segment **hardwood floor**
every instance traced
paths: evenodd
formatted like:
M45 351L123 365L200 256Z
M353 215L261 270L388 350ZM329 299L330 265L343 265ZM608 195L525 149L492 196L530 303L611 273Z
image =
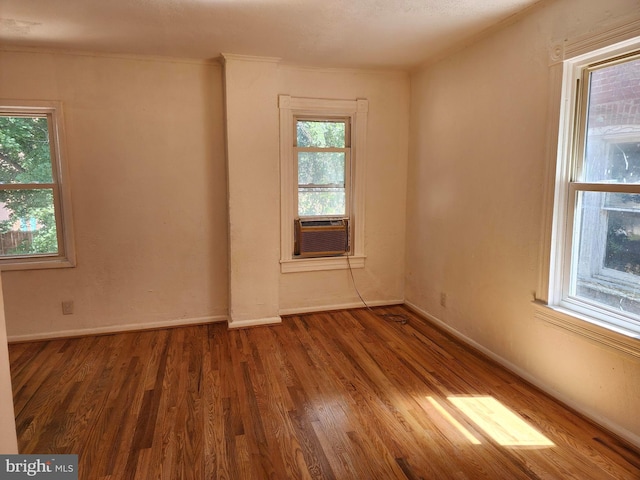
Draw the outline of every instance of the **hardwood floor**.
M230 331L222 324L9 345L20 453L79 453L80 479L327 479L611 479L640 479L640 453L576 415L485 358L469 350L401 306L374 310L409 315L408 324L389 322L365 309L284 317L282 325Z

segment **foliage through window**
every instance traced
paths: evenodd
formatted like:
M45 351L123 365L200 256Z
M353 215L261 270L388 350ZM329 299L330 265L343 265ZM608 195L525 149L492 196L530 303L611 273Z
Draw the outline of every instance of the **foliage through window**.
M306 119L296 118L295 151L298 183L297 194L297 211L299 217L345 217L349 209L349 173L350 143L349 124L347 119Z
M0 110L0 266L22 261L28 262L67 259L63 221L60 161L56 109L51 107L35 107L3 106Z

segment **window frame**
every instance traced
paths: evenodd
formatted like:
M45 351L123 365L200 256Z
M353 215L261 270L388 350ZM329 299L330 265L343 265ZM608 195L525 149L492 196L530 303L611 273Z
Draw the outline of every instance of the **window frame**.
M288 95L279 95L278 100L280 123L281 226L281 273L305 272L354 268L364 268L366 255L364 249L365 214L366 142L368 107L368 99L341 100L295 97ZM348 118L350 125L350 211L343 218L349 217L351 240L351 252L347 255L336 257L302 258L294 258L294 221L297 216L297 174L296 170L297 156L294 151L296 125L295 121L296 117L327 119L336 118ZM316 219L320 217L309 217Z
M74 243L70 193L66 160L64 140L63 112L62 103L57 101L40 101L0 99L0 116L39 116L46 117L49 131L49 145L52 173L52 183L33 186L29 184L15 184L19 187L5 185L2 189L21 188L31 189L50 188L53 193L54 209L58 247L58 252L53 254L21 255L6 257L0 257L0 271L60 268L74 267L76 263Z
M577 287L572 283L579 281L572 274L577 268L579 246L573 244L578 238L577 233L580 229L581 219L576 216L579 210L580 194L584 192L613 193L631 193L640 194L640 184L630 184L599 182L591 182L583 180L586 158L587 133L589 109L590 77L594 71L628 61L640 58L640 49L635 51L605 58L594 59L587 57L577 62L571 62L574 78L579 76L574 88L576 103L573 115L574 132L571 158L565 160L571 162L567 211L567 225L564 233L566 244L564 252L562 293L558 304L565 308L578 311L621 327L640 329L640 320L617 312L613 308L573 293ZM599 276L608 276L611 281L623 275L615 275L602 265L597 272ZM611 143L608 138L603 138L604 142Z
M640 50L640 38L637 33L640 21L633 19L606 30L559 42L550 47L550 70L549 139L548 188L545 197L547 215L543 220L541 258L549 263L541 271L538 293L535 295L536 317L605 345L635 356L640 356L640 326L623 316L604 308L568 296L572 255L572 240L575 217L575 204L578 192L603 190L626 193L637 193L638 185L574 182L577 173L575 160L584 148L582 125L576 122L578 115L586 115L585 102L588 90L578 97L578 83L584 85L583 73L585 68ZM557 136L552 131L555 125Z

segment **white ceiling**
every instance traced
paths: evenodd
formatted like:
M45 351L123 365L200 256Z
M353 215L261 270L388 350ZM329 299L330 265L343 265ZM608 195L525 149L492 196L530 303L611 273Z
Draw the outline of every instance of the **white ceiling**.
M111 53L123 53L206 59L219 57L220 52L249 55L279 57L285 61L307 65L344 67L407 68L418 65L445 50L452 48L502 20L533 4L539 0L0 0L0 44L4 46L38 47Z

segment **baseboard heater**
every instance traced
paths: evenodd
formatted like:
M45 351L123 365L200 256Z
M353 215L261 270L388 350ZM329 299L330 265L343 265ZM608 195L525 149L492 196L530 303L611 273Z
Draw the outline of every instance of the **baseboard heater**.
M295 219L295 237L294 254L303 257L310 257L333 256L343 255L349 252L349 219L310 220L305 220Z

